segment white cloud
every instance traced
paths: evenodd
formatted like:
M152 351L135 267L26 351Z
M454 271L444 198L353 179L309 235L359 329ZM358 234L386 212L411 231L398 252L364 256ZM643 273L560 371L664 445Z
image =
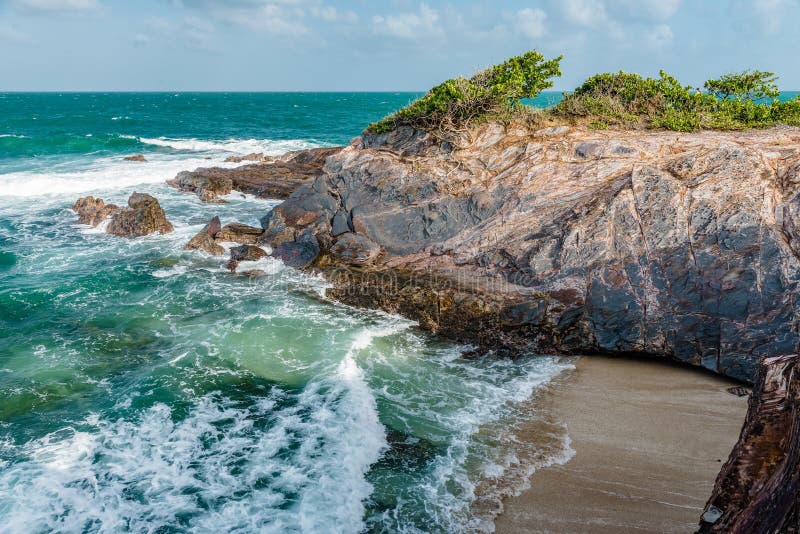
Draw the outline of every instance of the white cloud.
M440 23L440 17L437 11L423 2L419 7L418 12L403 13L383 16L379 15L373 17L373 29L377 34L412 40L424 37L439 36L444 35Z
M341 22L341 23L354 24L358 22L359 18L355 12L351 11L340 12L334 6L323 6L319 7L315 6L311 8L311 15L326 22L334 23Z
M562 12L568 21L580 26L589 27L594 27L604 23L607 19L605 4L600 0L563 0L561 3Z
M42 12L76 12L91 11L99 8L101 4L96 0L12 0L11 4L18 9L25 11Z
M524 36L533 39L541 38L546 32L545 22L547 18L547 14L542 10L538 9L525 8L517 12L515 18L516 29Z
M300 5L298 0L283 0L278 2L253 2L236 7L223 7L214 10L215 16L222 20L253 30L266 32L277 35L292 36L299 36L307 34L311 30L301 21L305 15L301 8L287 8L286 6Z

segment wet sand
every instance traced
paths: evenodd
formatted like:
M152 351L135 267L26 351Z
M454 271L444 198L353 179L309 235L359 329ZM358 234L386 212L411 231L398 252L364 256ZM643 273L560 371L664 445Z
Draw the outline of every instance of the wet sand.
M569 533L694 532L718 471L737 439L746 412L747 398L733 396L725 390L737 383L700 371L651 360L643 360L585 357L576 361L576 369L554 382L539 405L566 425L576 455L565 464L539 470L530 477L530 489L504 501L504 510L496 519L496 533L540 532ZM535 439L535 430L532 426L530 439Z

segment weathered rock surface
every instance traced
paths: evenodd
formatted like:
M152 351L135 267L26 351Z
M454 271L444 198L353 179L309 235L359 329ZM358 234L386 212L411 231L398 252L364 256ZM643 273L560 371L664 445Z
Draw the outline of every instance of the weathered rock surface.
M796 354L765 358L756 376L754 389L749 401L748 412L739 440L717 478L712 495L703 513L699 532L743 534L760 533L800 533L800 368Z
M156 199L149 194L134 192L128 199L128 208L120 210L114 213L107 228L107 232L116 235L131 237L143 236L154 233L168 233L173 230L173 226L167 219L164 211Z
M372 264L379 258L382 249L374 242L362 234L346 233L340 234L330 249L332 255L345 264L356 266L363 266Z
M215 236L221 231L221 223L219 217L215 216L211 220L204 228L189 241L185 247L188 250L203 250L213 256L218 256L224 254L225 249L214 241Z
M276 254L301 267L318 250L317 266L353 263L333 253L338 238L349 233L374 243L383 254L375 266L338 277L330 294L347 302L404 313L432 331L502 352L637 353L673 358L751 382L760 357L795 353L799 338L797 287L800 271L800 129L784 128L738 133L600 132L564 127L533 132L488 123L456 148L407 127L388 134L363 136L326 160L323 174L301 186L262 220L265 241L276 247Z
M87 197L79 198L75 203L71 209L79 215L78 223L90 225L95 227L111 215L121 209L113 204L106 204L102 199L91 196L87 196Z
M230 223L221 228L215 235L216 242L234 242L242 244L256 244L263 233L263 229L239 223Z
M311 235L304 235L293 241L286 241L277 245L271 256L283 261L287 265L294 268L302 269L308 267L317 257L321 250L317 239Z
M235 168L199 168L193 171L184 171L166 182L181 191L194 192L204 201L220 201L219 196L228 194L233 190L263 198L285 198L305 182L322 174L326 158L341 151L341 147L334 148L320 148L287 153L277 158L264 157L260 163L245 165ZM258 155L242 156L241 161L255 159ZM236 161L229 158L225 161Z
M112 204L105 204L102 199L96 199L91 196L78 199L72 209L78 213L80 223L96 226L106 219L111 217L105 231L109 233L127 237L135 237L147 235L153 233L167 233L173 230L172 224L167 219L164 211L156 199L148 194L135 192L128 198L128 208L122 208Z
M227 266L234 273L239 263L243 261L256 261L267 256L267 252L259 247L252 245L241 245L230 250L230 259Z
M140 154L135 154L135 155L123 157L124 161L139 162L147 162L147 160L144 155Z

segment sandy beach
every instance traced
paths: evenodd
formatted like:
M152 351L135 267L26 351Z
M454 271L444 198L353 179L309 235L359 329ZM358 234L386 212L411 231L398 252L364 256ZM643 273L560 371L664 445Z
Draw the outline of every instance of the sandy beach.
M530 479L530 489L504 502L504 511L495 521L497 533L542 532L571 533L602 532L693 532L719 470L737 439L746 411L747 397L738 397L725 391L735 382L700 371L657 361L585 357L577 361L575 370L553 383L540 406L566 425L576 455L566 464L539 470Z

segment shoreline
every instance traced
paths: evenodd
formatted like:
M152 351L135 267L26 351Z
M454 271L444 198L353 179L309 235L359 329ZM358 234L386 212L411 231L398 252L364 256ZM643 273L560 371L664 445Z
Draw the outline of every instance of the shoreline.
M747 409L747 397L736 397L725 390L739 384L723 377L662 361L590 356L577 359L575 368L550 383L537 406L565 425L574 454L569 461L538 470L528 479L530 487L518 495L503 499L503 510L494 520L496 533L541 532L691 532L695 530L720 468L738 439ZM521 439L536 440L536 427L532 425Z

